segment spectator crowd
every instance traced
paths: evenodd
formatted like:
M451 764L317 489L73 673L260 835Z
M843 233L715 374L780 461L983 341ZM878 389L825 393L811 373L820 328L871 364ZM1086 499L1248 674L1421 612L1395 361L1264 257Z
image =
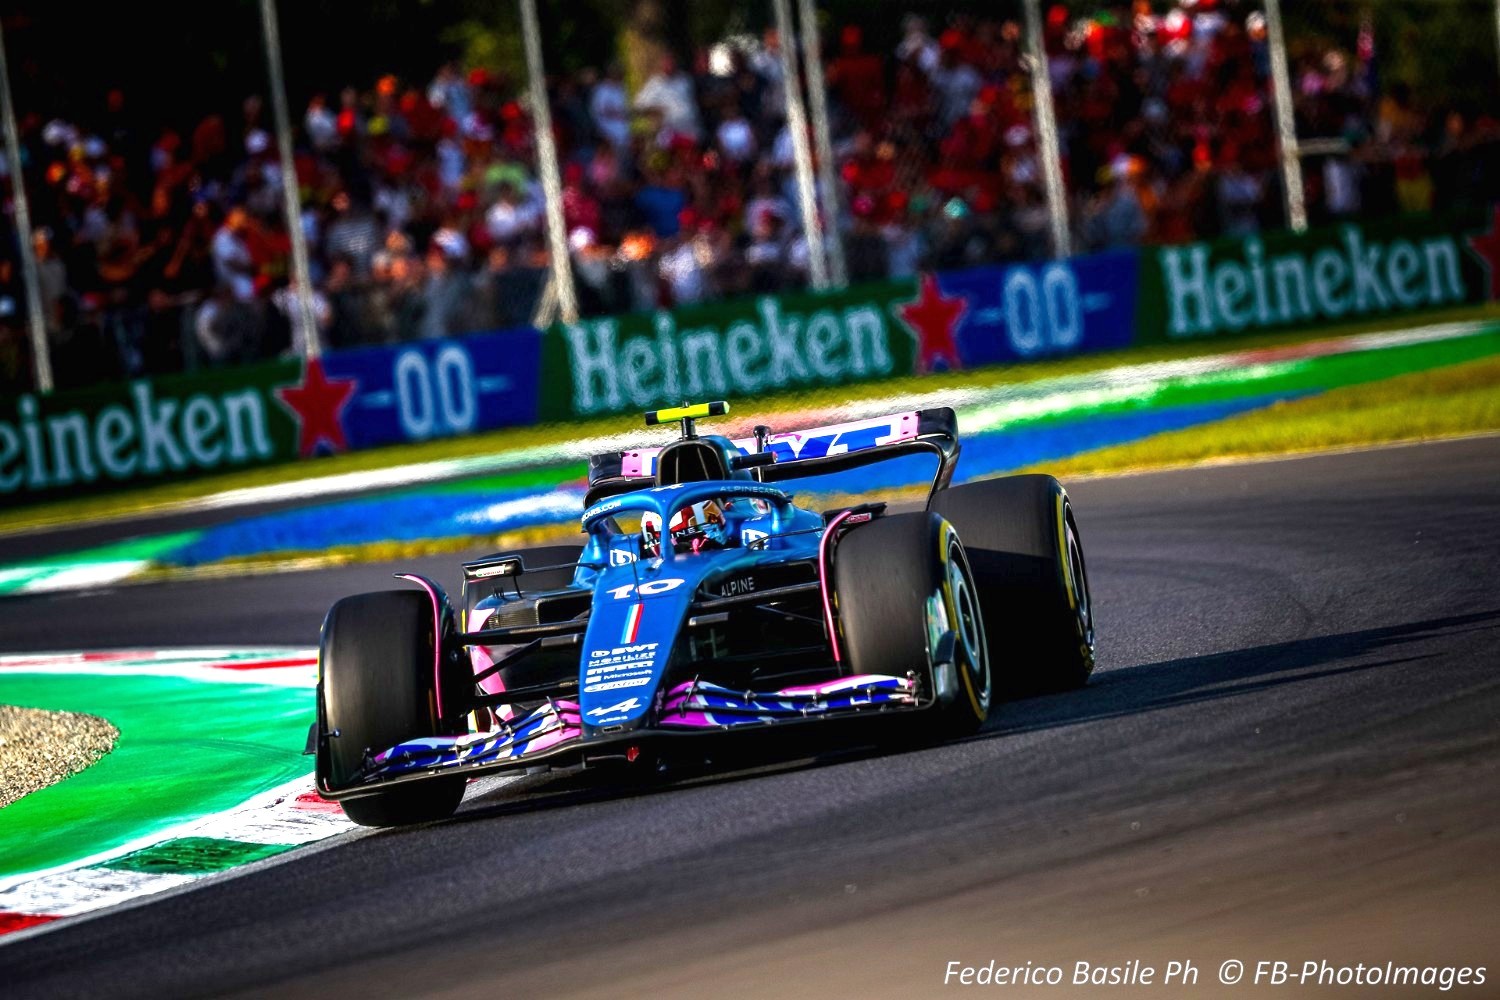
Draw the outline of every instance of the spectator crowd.
M279 159L267 109L258 95L183 129L163 123L117 90L105 95L99 114L43 121L19 111L43 308L61 385L240 362L294 350ZM549 285L544 203L523 82L450 63L420 82L380 76L370 88L312 95L296 125L294 159L315 291L314 312L325 347L383 344L529 323ZM561 199L578 296L585 315L645 309L805 286L808 260L797 204L779 37L770 31L699 47L685 66L669 55L631 92L618 65L555 76L549 84L561 164ZM1045 34L1076 250L1177 242L1283 225L1264 20L1255 6L1230 0L1178 0L1171 6L1117 3L1085 18L1053 5L1045 14ZM905 16L895 46L870 45L860 24L828 25L823 45L838 190L833 200L853 282L1047 254L1050 227L1019 21L993 13L946 17ZM1314 221L1451 207L1454 198L1493 196L1498 129L1494 117L1423 109L1404 88L1375 86L1373 41L1362 35L1356 47L1297 53L1292 74L1300 136L1320 138L1304 168ZM0 385L28 385L24 311L12 226L0 248Z

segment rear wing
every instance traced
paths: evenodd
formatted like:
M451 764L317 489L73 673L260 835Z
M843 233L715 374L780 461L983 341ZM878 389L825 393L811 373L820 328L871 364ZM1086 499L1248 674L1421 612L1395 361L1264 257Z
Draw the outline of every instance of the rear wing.
M728 442L742 456L765 455L770 457L747 468L748 475L758 481L772 483L835 473L913 454L932 454L939 460L931 494L949 485L960 452L955 412L945 406L772 434L769 428L756 427L757 435ZM590 461L587 506L603 498L656 485L656 460L662 448L648 448L594 455Z

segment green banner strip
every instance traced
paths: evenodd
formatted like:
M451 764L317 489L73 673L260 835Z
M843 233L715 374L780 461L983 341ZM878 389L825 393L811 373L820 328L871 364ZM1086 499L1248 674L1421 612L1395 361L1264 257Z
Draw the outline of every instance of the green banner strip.
M1476 238L1485 227L1495 225L1490 216L1462 215L1456 217L1408 216L1376 222L1322 227L1299 233L1280 231L1246 237L1143 249L1134 343L1141 344L1243 335L1278 329L1314 329L1367 318L1406 314L1482 301L1491 296L1489 273L1500 261L1490 259L1495 244Z
M296 383L301 361L278 361L101 385L42 396L27 393L0 401L0 506L284 462L298 457L297 420L277 396L277 389Z
M845 290L765 296L559 324L543 333L543 371L549 382L540 402L542 423L612 413L640 412L657 406L876 381L914 372L915 338L898 317L897 306L914 298L917 282L909 279L856 286Z
M535 488L539 491L552 489L561 484L573 481L585 482L588 474L588 463L575 461L553 466L525 470L519 472L462 479L434 484L411 492L427 495L470 494L491 491L499 492L530 488Z

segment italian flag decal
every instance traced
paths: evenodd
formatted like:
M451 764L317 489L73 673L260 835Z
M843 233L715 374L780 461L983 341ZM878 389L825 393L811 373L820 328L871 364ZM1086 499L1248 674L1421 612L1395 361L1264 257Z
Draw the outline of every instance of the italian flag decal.
M643 610L642 602L636 602L627 613L621 639L621 644L630 644L635 643Z

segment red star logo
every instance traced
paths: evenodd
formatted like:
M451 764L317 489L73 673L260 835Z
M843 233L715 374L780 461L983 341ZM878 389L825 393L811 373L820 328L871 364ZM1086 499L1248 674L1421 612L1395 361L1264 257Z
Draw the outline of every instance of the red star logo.
M282 404L297 417L300 429L299 451L302 456L313 455L321 442L326 442L332 451L347 450L347 443L342 423L342 412L357 388L357 380L352 378L327 379L321 359L311 359L306 362L300 385L278 387L275 392Z
M954 335L957 324L968 306L962 297L944 298L933 273L924 273L920 278L918 298L913 301L899 304L898 313L915 338L919 347L918 372L931 372L937 359L943 359L950 370L960 369L962 365Z
M1489 279L1489 298L1493 300L1500 299L1500 206L1496 206L1489 232L1469 237L1467 241L1472 250L1484 265Z

